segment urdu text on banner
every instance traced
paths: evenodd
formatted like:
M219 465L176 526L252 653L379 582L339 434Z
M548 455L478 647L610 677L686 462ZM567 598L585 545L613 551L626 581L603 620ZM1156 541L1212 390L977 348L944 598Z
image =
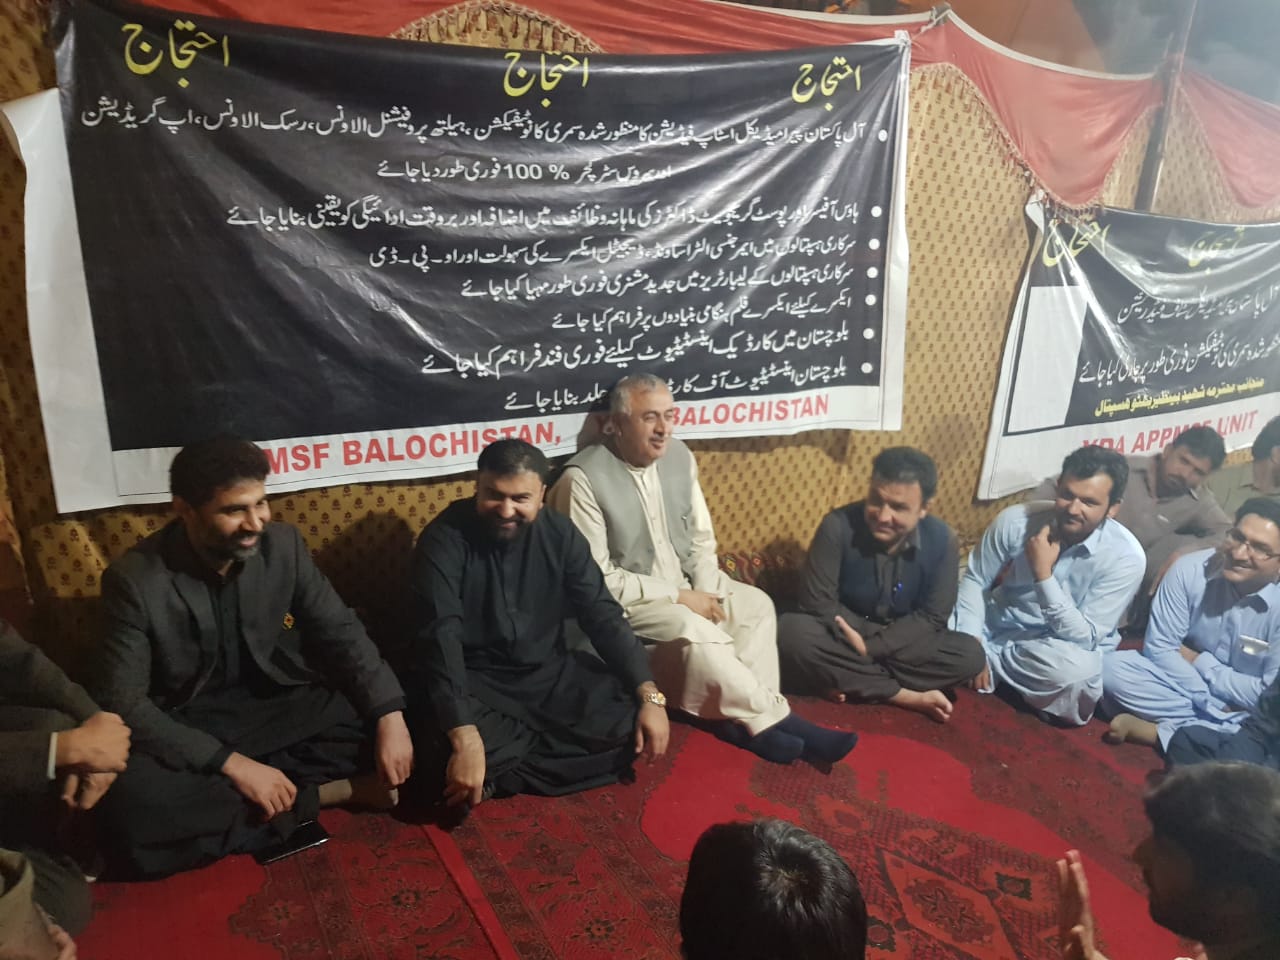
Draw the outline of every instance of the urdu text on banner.
M1126 455L1156 454L1185 428L1203 423L1220 432L1230 450L1248 445L1266 421L1280 413L1280 223L1238 226L1186 221L1106 207L1088 219L1032 201L1026 211L1037 230L1004 352L979 491L980 499L999 498L1056 475L1067 452L1082 444L1100 444Z
M654 372L673 383L680 433L690 438L792 433L812 428L899 429L907 278L903 192L909 43L905 38L843 47L694 57L642 57L490 50L345 36L202 18L119 3L61 2L54 21L64 143L53 143L45 94L4 108L29 169L28 271L33 352L60 511L166 498L168 463L176 447L221 429L254 438L270 452L273 490L468 471L487 441L521 435L551 454L572 452L588 412L626 372ZM65 151L74 211L65 198L45 160Z

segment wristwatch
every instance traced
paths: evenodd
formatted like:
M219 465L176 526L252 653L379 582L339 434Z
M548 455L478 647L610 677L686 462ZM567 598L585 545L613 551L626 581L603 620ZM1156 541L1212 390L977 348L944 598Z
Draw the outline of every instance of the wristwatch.
M663 693L656 691L652 691L644 693L641 700L646 703L650 703L662 707L666 707L667 700Z

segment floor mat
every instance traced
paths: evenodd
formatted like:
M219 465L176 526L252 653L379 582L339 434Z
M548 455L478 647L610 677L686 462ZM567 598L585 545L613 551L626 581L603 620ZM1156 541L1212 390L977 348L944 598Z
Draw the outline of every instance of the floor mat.
M652 766L639 765L635 782L559 799L523 797L485 803L454 830L400 822L384 815L326 813L330 843L264 869L243 856L159 883L98 885L99 914L80 944L84 958L349 958L451 957L460 960L541 960L679 956L675 925L687 858L697 836L711 823L742 817L779 816L805 826L834 845L852 864L862 883L872 917L870 957L921 960L1057 960L1054 858L1070 845L1083 850L1106 950L1117 960L1167 960L1180 952L1177 939L1150 923L1137 870L1127 857L1146 829L1140 799L1145 780L1160 765L1149 749L1101 744L1102 723L1072 730L1055 729L997 699L962 692L952 721L944 726L891 707L854 707L799 700L795 709L815 721L860 731L859 747L832 770L770 765L688 726L674 724L670 753Z

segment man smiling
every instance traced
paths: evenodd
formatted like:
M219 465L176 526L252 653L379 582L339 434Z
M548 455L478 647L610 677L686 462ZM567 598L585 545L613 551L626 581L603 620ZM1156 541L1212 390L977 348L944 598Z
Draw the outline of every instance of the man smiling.
M103 835L113 866L133 876L161 876L206 863L233 852L256 852L284 841L321 806L349 803L392 805L414 762L400 685L356 618L316 567L297 530L271 521L264 488L269 464L263 450L246 441L224 436L183 448L169 471L176 520L113 562L102 580L107 629L94 679L99 701L125 718L137 741L127 768L103 802L112 827ZM378 775L357 775L375 765Z
M1008 685L1043 716L1073 726L1088 722L1102 692L1102 654L1119 643L1117 624L1139 585L1146 562L1140 545L1129 531L1110 519L1119 510L1129 473L1123 456L1095 446L1077 448L1065 458L1053 501L1014 505L999 514L971 555L960 585L951 628L980 637L986 650L987 666L973 683L978 692L991 693L1000 682Z
M1200 551L1180 557L1163 580L1154 600L1142 651L1116 651L1104 657L1104 708L1113 714L1109 739L1115 742L1133 741L1166 748L1175 731L1188 723L1225 732L1236 731L1280 670L1280 502L1254 497L1239 508L1234 525L1220 548Z
M422 797L465 810L489 797L524 793L560 795L617 781L641 754L651 760L663 754L669 737L664 696L654 683L644 651L604 584L586 542L567 518L542 510L548 462L535 446L513 437L490 444L480 453L475 497L453 502L426 527L415 548L411 580L416 616L410 696L415 739L423 758L415 779ZM598 655L566 648L565 619L574 617Z
M798 613L785 614L779 620L779 647L784 691L820 695L835 701L886 702L921 713L941 723L950 719L953 703L944 691L975 677L986 665L982 647L974 637L945 629L956 600L959 556L954 532L928 512L937 487L937 471L931 457L910 447L893 447L876 455L866 498L833 511L822 520L809 551Z
M626 377L612 389L604 442L578 452L549 494L549 505L568 516L585 536L609 590L623 607L636 634L647 641L655 676L680 710L708 721L715 735L771 761L786 764L802 758L834 764L853 748L857 735L819 727L795 715L779 690L776 617L772 601L762 590L731 580L720 572L711 518L698 481L696 462L690 450L674 436L675 402L669 386L657 376L641 374Z

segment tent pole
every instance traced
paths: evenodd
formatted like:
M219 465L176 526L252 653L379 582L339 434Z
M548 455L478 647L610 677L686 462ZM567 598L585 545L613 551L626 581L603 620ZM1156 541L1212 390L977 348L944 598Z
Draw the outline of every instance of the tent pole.
M1172 51L1167 52L1161 66L1162 90L1162 102L1157 111L1149 138L1134 205L1136 210L1149 212L1152 208L1163 169L1166 140L1174 98L1182 72L1191 29L1194 22L1198 0L1188 0Z

